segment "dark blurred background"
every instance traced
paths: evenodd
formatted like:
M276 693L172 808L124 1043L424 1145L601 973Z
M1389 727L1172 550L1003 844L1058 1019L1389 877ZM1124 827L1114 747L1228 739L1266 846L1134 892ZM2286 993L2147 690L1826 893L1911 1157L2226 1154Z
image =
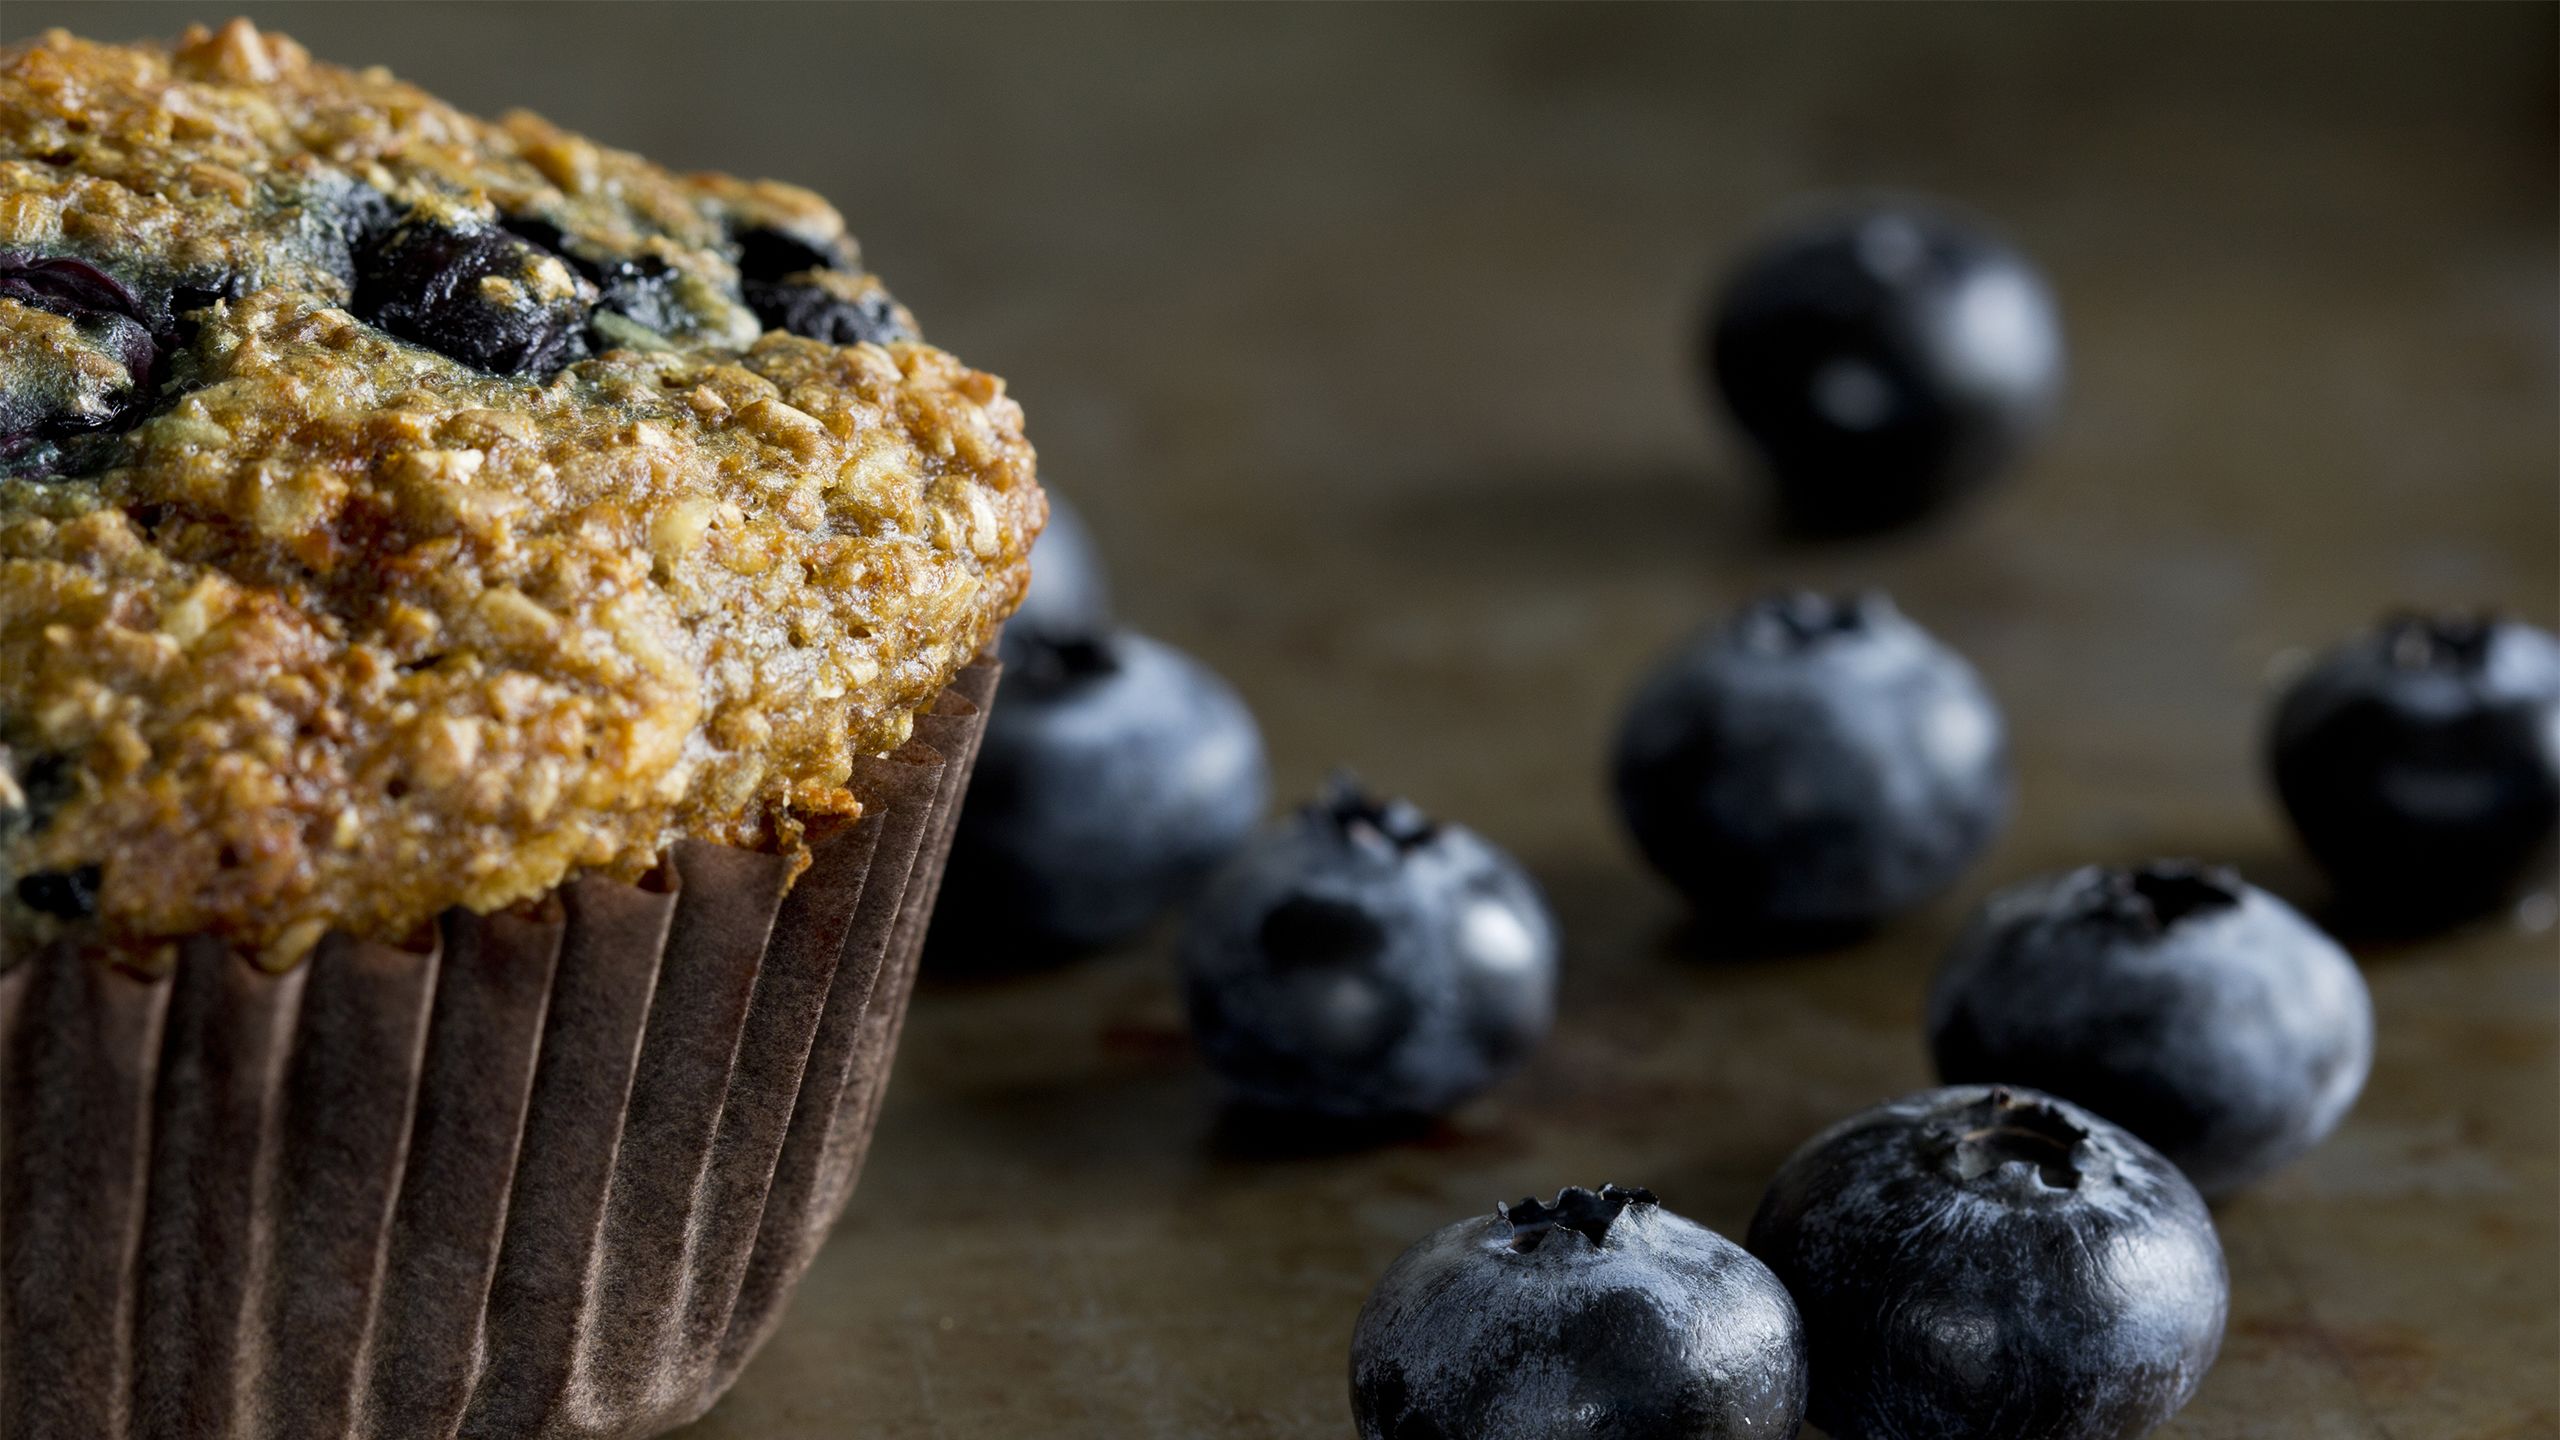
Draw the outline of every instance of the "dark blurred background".
M480 114L521 106L673 166L781 176L829 194L931 339L1012 380L1052 483L1093 521L1128 616L1232 676L1262 719L1285 796L1342 760L1513 847L1548 884L1571 936L1564 1030L1526 1076L1427 1146L1291 1161L1221 1148L1156 947L1009 985L927 990L864 1193L787 1329L703 1434L1336 1436L1347 1430L1341 1357L1359 1295L1407 1238L1501 1197L1608 1179L1648 1183L1700 1220L1737 1233L1773 1164L1819 1122L1926 1079L1913 1017L1929 961L1982 887L2074 860L2208 854L2318 905L2257 777L2256 735L2269 676L2394 604L2500 605L2547 626L2560 606L2560 9L2539 5L1107 8L336 4L240 6L334 61L382 64ZM2552 1436L2555 1420L2555 985L2548 909L2423 948L2365 952L2384 1024L2375 1081L2346 1132L2221 1217L2239 1294L2227 1355L2179 1435ZM1713 967L1665 955L1678 912L1615 833L1598 780L1612 717L1636 674L1675 635L1777 584L1878 585L1978 662L2012 711L2025 801L2017 826L1961 896L1846 953ZM1738 448L1710 424L1691 362L1698 304L1719 265L1784 201L1843 185L1930 191L1986 211L2045 266L2062 299L2074 372L2060 429L2005 485L1934 527L1827 546L1775 539ZM163 36L225 8L8 1L0 30Z

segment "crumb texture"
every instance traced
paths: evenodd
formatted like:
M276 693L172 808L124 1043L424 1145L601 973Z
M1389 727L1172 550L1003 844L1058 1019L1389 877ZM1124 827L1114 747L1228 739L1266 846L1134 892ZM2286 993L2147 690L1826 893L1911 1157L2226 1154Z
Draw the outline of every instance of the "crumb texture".
M331 928L396 940L451 905L485 912L540 896L576 872L638 876L678 837L789 846L810 817L853 814L852 758L888 751L1018 601L1045 509L1020 415L1000 382L921 342L822 200L788 185L671 174L520 113L484 123L376 70L342 70L238 21L164 47L92 45L57 31L0 51L0 863L17 936L84 924L123 944L213 932L288 964Z

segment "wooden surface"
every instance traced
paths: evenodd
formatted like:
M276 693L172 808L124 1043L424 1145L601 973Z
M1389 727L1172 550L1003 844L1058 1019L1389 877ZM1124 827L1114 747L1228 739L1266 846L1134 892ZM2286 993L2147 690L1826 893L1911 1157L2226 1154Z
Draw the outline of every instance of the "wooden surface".
M1089 512L1132 620L1214 662L1255 704L1290 795L1342 760L1511 846L1548 886L1570 941L1562 1027L1526 1074L1424 1141L1334 1155L1284 1152L1225 1126L1182 1037L1162 940L1064 972L921 994L865 1186L780 1335L693 1440L973 1437L1257 1439L1346 1436L1345 1347L1358 1301L1403 1244L1445 1221L1563 1183L1646 1183L1695 1219L1737 1234L1777 1161L1820 1124L1928 1080L1916 1012L1931 962L1985 888L2053 865L2169 853L2223 858L2309 905L2320 898L2261 787L2254 747L2271 676L2394 602L2498 603L2549 625L2560 597L2560 278L2555 278L2555 11L2550 7L1465 10L250 8L333 59L382 61L476 109L521 105L676 164L779 174L831 193L934 339L1014 380L1052 482ZM2236 1288L2224 1358L2173 1435L2486 1440L2560 1435L2560 1071L2551 903L2429 945L2360 948L2380 1014L2379 1060L2362 1105L2328 1146L2218 1212ZM1649 658L1690 626L1763 588L1878 584L1979 663L2011 711L2023 813L1959 894L1849 951L1776 961L1702 960L1608 815L1599 774L1616 707ZM1848 182L1928 188L1997 214L2051 270L2072 332L2073 396L2056 439L2004 492L1929 533L1816 549L1772 541L1729 445L1702 420L1686 356L1696 294L1767 206ZM196 11L8 3L0 26L165 34Z

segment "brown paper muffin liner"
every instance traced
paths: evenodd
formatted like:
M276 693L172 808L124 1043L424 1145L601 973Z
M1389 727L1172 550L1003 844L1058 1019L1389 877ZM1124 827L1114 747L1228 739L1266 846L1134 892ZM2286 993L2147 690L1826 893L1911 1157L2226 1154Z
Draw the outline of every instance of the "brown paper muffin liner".
M428 953L331 936L299 969L270 976L208 942L187 946L169 978L144 979L62 950L40 952L0 977L0 1436L8 1440L338 1440L652 1436L705 1413L766 1337L851 1191L876 1114L997 666L983 657L954 681L897 754L857 764L861 819L810 833L812 865L792 884L782 857L697 842L680 843L648 884L574 880L532 914L447 915Z

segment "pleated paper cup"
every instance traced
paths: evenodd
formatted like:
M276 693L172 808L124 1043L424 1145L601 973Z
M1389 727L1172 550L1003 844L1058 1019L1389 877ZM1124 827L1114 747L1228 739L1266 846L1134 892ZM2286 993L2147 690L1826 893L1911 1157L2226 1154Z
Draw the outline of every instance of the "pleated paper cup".
M446 916L428 952L329 937L300 968L271 976L209 942L186 947L169 977L141 978L61 948L34 954L0 977L0 1437L10 1440L508 1439L654 1436L706 1412L761 1345L852 1190L880 1100L997 667L984 658L962 673L896 754L856 765L860 820L810 832L811 865L792 882L785 857L697 842L680 843L648 884L573 880L532 913Z

